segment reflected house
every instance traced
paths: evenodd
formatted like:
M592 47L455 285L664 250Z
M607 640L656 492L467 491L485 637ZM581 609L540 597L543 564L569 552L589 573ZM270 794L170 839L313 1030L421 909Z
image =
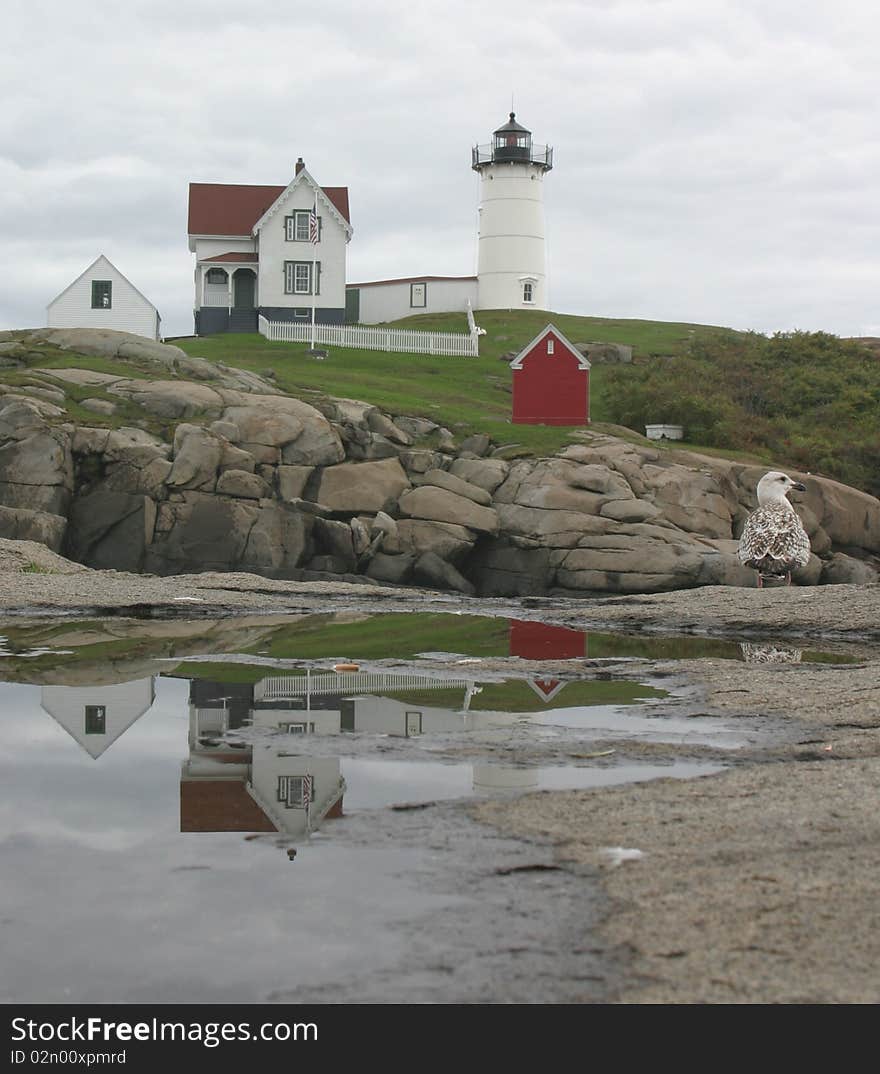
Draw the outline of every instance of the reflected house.
M341 816L345 783L341 776L339 759L308 756L296 750L284 718L254 720L253 685L191 680L189 718L189 756L182 764L180 786L180 828L182 832L240 831L245 832L282 832L295 837L305 837L326 818ZM247 742L235 736L235 730L253 723L255 728L273 733L253 736Z
M97 759L152 706L155 696L154 677L150 677L113 685L76 687L48 685L41 687L41 707L63 727L91 757Z
M462 730L476 726L475 721L488 724L488 714L469 712L470 700L480 689L472 680L393 672L354 671L268 677L255 685L256 704L253 716L255 726L277 726L295 734L337 734L343 732L368 732L410 737L430 732ZM434 692L461 691L461 704L455 708L425 705L424 698ZM385 695L400 693L418 697L418 701L399 700Z
M588 654L588 639L586 633L565 627L528 621L510 620L509 647L510 655L530 660L569 659L585 658ZM531 678L526 681L531 689L543 700L548 702L556 697L567 683L558 679Z

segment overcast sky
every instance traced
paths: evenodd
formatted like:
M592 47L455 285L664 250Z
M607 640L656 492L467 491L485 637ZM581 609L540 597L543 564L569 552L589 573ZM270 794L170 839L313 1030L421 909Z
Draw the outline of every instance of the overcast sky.
M0 329L42 326L47 303L103 252L159 309L167 336L192 332L193 257L186 243L188 182L287 184L299 155L320 184L349 186L354 237L349 247L348 279L363 280L422 274L465 275L475 273L478 178L470 168L470 149L506 120L512 98L518 119L556 152L545 186L551 309L587 315L693 321L768 332L795 329L880 335L880 143L878 133L880 5L871 0L632 0L420 2L325 0L307 4L260 0L125 0L113 6L54 0L13 0L4 17L0 123Z

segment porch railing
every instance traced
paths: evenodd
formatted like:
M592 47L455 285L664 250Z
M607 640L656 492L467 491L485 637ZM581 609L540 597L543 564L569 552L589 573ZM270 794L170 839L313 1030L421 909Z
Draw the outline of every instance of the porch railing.
M206 292L203 296L202 305L208 307L227 307L232 305L232 296L228 292L216 293Z

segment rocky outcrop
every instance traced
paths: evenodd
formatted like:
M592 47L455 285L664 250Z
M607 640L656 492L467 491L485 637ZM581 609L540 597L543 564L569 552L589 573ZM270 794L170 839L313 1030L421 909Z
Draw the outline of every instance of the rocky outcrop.
M31 337L12 339L3 354L20 365L15 386L0 384L0 536L38 541L89 566L165 574L211 570L245 570L276 577L358 576L379 582L410 583L490 596L656 592L704 585L753 586L755 577L738 563L735 548L764 468L590 433L552 458L507 460L491 456L492 444L483 434L460 440L427 418L393 414L353 399L322 399L317 406L285 396L259 376L188 357L178 349L109 333L46 332L32 336L83 353L87 345L118 362L137 361L137 374L129 377L80 369L32 369ZM795 580L800 585L877 582L880 562L880 501L822 477L794 473L808 488L795 505L810 536L813 556ZM117 400L130 424L118 428L114 413L98 413L88 424L71 421L65 395L84 389ZM146 380L142 372L153 364L158 375Z

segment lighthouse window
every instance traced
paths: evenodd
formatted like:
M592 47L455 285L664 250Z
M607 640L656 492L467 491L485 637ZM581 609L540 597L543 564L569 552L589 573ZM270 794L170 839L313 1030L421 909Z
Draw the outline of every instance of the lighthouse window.
M523 283L523 302L529 303L533 302L533 286L532 282L527 281Z

